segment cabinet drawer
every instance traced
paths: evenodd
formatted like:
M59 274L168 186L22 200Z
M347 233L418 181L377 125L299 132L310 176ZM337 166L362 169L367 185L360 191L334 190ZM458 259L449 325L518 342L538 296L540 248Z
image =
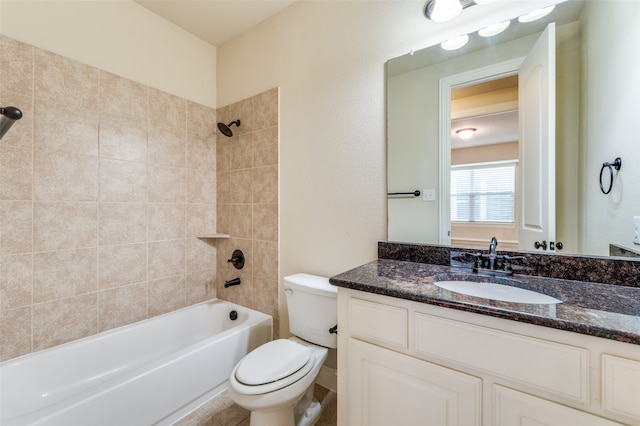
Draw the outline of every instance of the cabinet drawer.
M580 348L506 332L495 330L424 314L416 313L415 319L416 327L416 349L419 354L434 356L487 372L584 404L588 403L588 350Z
M495 385L493 390L494 414L494 426L530 425L563 426L622 426L619 424L594 415L526 394L500 386Z
M406 309L353 298L348 299L348 326L351 335L370 342L393 348L402 349L407 349L407 321L408 313Z
M612 413L627 416L640 422L640 361L627 359L605 354L602 354L602 400L603 408Z

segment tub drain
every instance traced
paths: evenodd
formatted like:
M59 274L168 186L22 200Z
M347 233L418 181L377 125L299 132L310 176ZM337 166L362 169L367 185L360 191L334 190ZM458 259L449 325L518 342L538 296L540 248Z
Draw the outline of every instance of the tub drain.
M238 316L238 314L236 310L232 310L229 314L229 318L233 321L237 320Z

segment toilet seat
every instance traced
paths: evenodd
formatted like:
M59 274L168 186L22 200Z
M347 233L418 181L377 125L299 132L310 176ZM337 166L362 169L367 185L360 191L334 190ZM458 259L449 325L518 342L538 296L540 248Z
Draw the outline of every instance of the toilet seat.
M235 369L233 376L238 391L248 395L267 393L272 392L287 386L301 379L312 369L315 363L310 348L287 339L278 339L265 344L257 348L242 359Z

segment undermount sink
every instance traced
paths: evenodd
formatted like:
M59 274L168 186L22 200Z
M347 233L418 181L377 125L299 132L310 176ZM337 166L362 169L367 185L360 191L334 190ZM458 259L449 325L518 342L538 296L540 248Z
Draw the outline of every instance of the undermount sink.
M562 301L547 295L533 291L507 285L493 283L468 281L462 280L444 280L442 281L436 281L434 284L439 287L450 291L481 298L509 302L531 304L555 304L562 303Z

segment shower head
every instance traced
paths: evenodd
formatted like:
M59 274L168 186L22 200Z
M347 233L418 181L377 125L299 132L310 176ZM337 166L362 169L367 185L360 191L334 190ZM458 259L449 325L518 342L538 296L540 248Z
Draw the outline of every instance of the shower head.
M15 121L21 119L23 114L20 109L10 106L6 107L0 107L0 140L11 127Z
M221 122L217 122L217 126L221 133L228 137L232 137L233 133L230 127L231 126L235 124L235 125L239 127L241 123L239 119L234 121L233 121L228 124L225 124Z

